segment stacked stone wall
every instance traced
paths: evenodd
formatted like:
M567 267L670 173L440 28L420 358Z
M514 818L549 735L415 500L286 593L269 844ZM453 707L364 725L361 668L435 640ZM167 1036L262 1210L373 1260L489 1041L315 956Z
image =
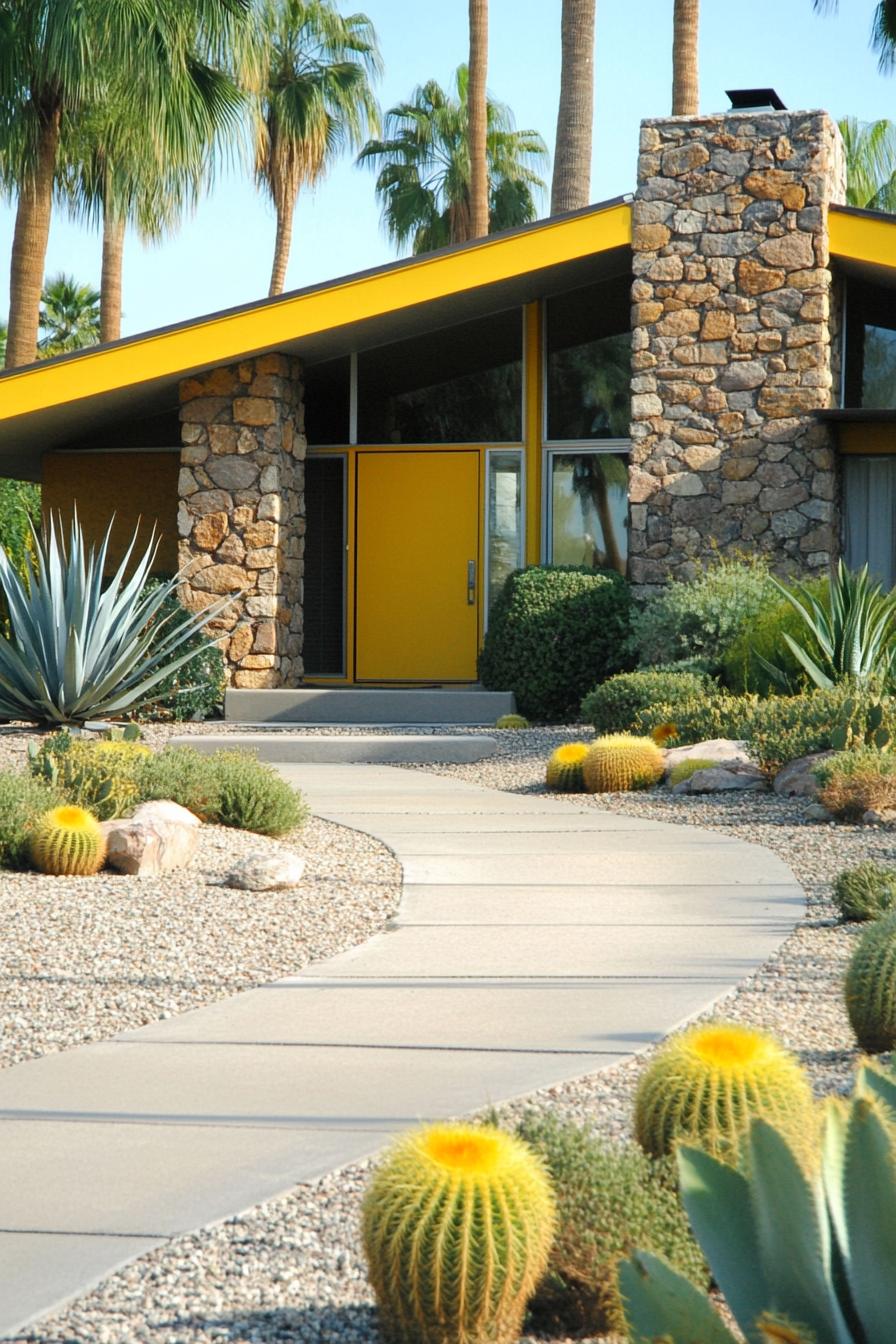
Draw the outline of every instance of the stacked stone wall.
M637 585L654 585L672 576L689 577L718 550L765 552L780 572L824 570L838 550L835 459L830 431L814 414L830 405L838 366L836 296L829 267L827 212L830 203L844 200L845 180L842 143L836 126L825 113L778 112L650 121L642 125L637 195L633 209L633 329L630 579Z
M180 389L182 440L178 522L180 564L189 568L180 594L186 606L196 609L208 606L222 594L240 591L239 600L209 627L225 653L229 682L236 687L260 688L296 685L302 676L302 588L304 545L304 437L301 369L297 360L275 353L208 371L182 382Z

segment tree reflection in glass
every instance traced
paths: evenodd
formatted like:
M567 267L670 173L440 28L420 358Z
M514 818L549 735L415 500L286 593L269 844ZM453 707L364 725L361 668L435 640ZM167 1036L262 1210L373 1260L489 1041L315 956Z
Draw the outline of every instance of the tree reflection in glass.
M628 476L626 456L622 454L585 452L552 455L551 504L552 563L580 565L596 568L612 568L624 575L626 570L627 548Z

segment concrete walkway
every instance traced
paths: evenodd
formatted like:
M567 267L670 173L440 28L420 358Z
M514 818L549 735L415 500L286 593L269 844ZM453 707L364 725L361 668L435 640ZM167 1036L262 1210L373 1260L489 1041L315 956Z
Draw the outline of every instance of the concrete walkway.
M772 953L803 913L803 894L785 864L767 850L714 833L635 819L547 799L504 794L429 774L365 765L280 766L305 792L318 815L369 832L393 848L404 866L405 894L394 927L360 947L283 981L149 1027L0 1071L0 1338L167 1238L225 1217L378 1149L389 1136L424 1118L459 1114L611 1065L640 1049L727 992Z

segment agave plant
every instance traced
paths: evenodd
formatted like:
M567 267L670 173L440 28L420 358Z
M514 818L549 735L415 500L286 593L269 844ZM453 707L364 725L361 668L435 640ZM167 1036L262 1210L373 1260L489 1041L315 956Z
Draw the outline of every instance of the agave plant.
M896 1100L896 1082L871 1066L861 1069L852 1101L828 1101L820 1149L799 1155L768 1121L753 1120L745 1169L738 1171L693 1147L680 1147L678 1157L682 1196L694 1231L733 1316L749 1344L893 1344L896 1315L896 1147L890 1107ZM619 1284L633 1344L662 1339L667 1344L736 1344L736 1339L701 1292L662 1260L641 1251L619 1265Z
M821 603L805 585L797 583L792 589L774 580L777 587L805 624L806 642L800 643L784 631L782 637L816 687L827 689L848 678L860 683L885 680L892 668L895 654L896 592L885 593L870 577L867 565L853 573L840 561L830 579L827 600ZM789 690L789 680L784 672L757 654L757 660L778 684Z
M155 619L166 598L177 588L181 573L146 593L142 592L159 546L154 533L143 556L132 562L137 538L133 539L111 580L103 581L112 524L99 546L87 548L80 522L74 515L66 546L61 519L51 519L41 535L34 532L35 561L28 557L23 578L0 546L0 587L9 609L10 636L0 638L0 717L49 725L79 725L151 703L156 686L200 652L200 647L177 654L182 645L234 600L228 596L184 620Z

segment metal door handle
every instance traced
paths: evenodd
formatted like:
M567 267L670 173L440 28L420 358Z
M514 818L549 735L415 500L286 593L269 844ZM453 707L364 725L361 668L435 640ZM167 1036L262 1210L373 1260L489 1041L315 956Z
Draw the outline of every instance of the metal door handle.
M474 559L467 562L467 605L475 605L476 601L476 563Z

